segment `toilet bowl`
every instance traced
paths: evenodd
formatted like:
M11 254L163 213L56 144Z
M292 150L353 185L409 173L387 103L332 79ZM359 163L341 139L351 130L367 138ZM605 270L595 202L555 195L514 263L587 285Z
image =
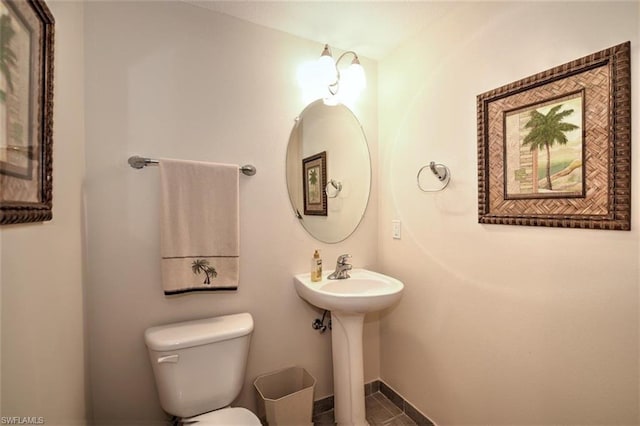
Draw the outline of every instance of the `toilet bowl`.
M243 386L251 334L253 330L253 319L249 313L242 313L158 326L145 330L145 340L153 370L161 407L168 413L186 420L197 421L199 425L253 425L257 426L261 424L257 416L247 409L229 406L231 402L237 398Z

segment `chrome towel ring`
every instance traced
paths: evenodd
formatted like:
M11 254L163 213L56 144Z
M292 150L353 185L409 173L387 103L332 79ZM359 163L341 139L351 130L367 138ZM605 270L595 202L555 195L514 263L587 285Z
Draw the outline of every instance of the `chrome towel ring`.
M451 177L451 173L449 169L446 165L438 163L431 161L429 164L422 167L419 170L416 177L418 187L421 191L426 192L439 192L445 189L448 185ZM442 184L441 188L431 189L426 189L422 187L420 180L421 175L423 171L428 168L435 175Z
M327 184L325 188L325 192L328 198L337 198L340 193L342 190L342 185L341 181L336 181L338 180L331 179Z

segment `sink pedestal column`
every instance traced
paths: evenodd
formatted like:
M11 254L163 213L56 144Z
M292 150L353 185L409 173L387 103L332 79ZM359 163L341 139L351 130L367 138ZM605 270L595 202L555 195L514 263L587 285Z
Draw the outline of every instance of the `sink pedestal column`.
M332 345L334 392L334 406L335 420L338 426L362 426L367 425L365 410L363 360L363 326L365 313L348 313L331 311L332 325Z

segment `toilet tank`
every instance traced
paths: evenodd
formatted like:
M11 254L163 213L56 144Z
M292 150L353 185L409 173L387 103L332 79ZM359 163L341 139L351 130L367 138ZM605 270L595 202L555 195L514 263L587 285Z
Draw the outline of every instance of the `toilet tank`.
M253 319L249 313L242 313L158 326L145 330L145 339L151 362L161 405L167 413L180 417L189 417L227 406L238 396L243 385L251 334L253 330Z

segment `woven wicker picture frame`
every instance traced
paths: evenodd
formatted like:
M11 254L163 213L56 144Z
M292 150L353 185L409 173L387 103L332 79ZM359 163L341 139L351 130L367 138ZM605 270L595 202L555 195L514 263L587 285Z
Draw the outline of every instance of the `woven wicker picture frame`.
M0 45L0 71L2 83L0 87L0 118L4 123L0 136L0 225L52 220L53 186L52 146L53 142L54 18L44 0L14 1L0 0Z
M477 96L478 156L478 205L479 223L620 230L630 230L631 182L631 98L630 43L626 42L487 92Z

